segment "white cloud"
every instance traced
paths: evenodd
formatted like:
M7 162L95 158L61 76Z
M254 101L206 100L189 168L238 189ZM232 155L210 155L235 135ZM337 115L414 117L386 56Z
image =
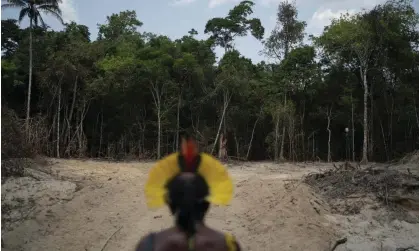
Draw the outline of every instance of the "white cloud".
M208 7L210 8L214 8L220 5L222 5L229 2L234 2L231 0L209 0Z
M265 6L268 6L272 4L277 4L283 1L284 0L260 0L260 3Z
M291 2L296 1L297 3L297 4L301 1L305 1L303 0L255 0L253 1L257 4L260 4L266 7L273 6L277 6L279 3L287 1ZM209 0L209 8L213 8L230 2L237 3L241 1L242 0Z
M283 2L286 2L293 3L297 6L299 6L303 3L307 3L307 1L305 0L261 0L257 1L259 2L264 6L266 7L279 6L277 5Z
M276 23L277 16L276 15L272 15L270 16L269 17L269 21L275 23Z
M319 5L326 5L329 7L333 7L333 9L338 8L343 8L351 6L351 7L356 6L360 8L369 8L373 7L378 4L385 2L387 0L319 0L315 2ZM254 0L255 4L260 4L266 7L277 6L279 3L287 1L290 2L295 2L296 6L299 7L304 8L304 5L311 4L315 1L305 0ZM209 7L212 8L231 2L238 2L241 0L209 0ZM196 0L174 0L181 2L191 2Z
M297 6L302 6L302 4L310 0L253 0L257 5L260 4L265 7L279 6L278 5L279 3L288 1L289 2L295 2ZM233 3L237 3L241 1L242 0L209 0L209 5L208 3L209 8L213 8L224 4L232 2ZM177 0L180 1L189 1L187 0ZM324 0L327 1L331 1L329 0ZM375 1L373 0L368 0L371 1Z
M313 13L313 14L311 18L308 23L307 28L306 30L308 34L312 34L316 36L320 34L323 30L325 26L329 25L333 19L339 18L342 14L348 13L351 15L356 13L355 9L346 10L342 10L332 11L330 8L326 9L322 8Z
M347 12L350 14L356 13L355 12L355 10L347 10L349 11L343 10L339 10L335 12L334 12L330 9L324 9L326 10L322 10L314 12L312 18L313 21L316 21L324 23L324 22L329 23L333 19L339 18L341 15Z
M330 25L332 19L339 18L343 14L347 13L351 15L355 14L363 9L370 9L377 5L382 3L387 0L328 0L323 0L323 5L313 13L312 17L308 21L308 25L306 31L309 34L317 35L321 34L325 26Z
M329 5L327 6L330 7L332 6L336 7L340 7L355 6L359 9L366 8L370 8L375 6L378 4L383 3L387 0L322 0L323 4Z
M177 0L173 1L170 5L174 6L187 5L192 3L196 1L197 0Z
M208 6L209 8L213 8L220 5L224 4L229 1L227 0L209 0Z
M60 6L62 13L62 17L64 21L65 22L69 22L73 21L77 22L78 20L77 14L76 11L73 0L63 0Z

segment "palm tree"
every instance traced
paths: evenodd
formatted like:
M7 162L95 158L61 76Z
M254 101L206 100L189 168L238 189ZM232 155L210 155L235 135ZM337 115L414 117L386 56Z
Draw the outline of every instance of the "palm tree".
M48 14L52 15L58 19L62 23L64 23L62 17L61 9L59 8L59 4L63 0L6 0L4 4L2 4L1 8L20 8L19 19L19 24L26 15L28 17L30 22L29 27L30 34L29 39L29 81L28 85L27 106L26 116L25 123L25 129L27 134L29 131L30 105L31 98L32 76L32 60L33 62L32 53L32 32L33 26L38 26L39 22L43 28L46 28L46 24L43 20L41 13L44 14Z

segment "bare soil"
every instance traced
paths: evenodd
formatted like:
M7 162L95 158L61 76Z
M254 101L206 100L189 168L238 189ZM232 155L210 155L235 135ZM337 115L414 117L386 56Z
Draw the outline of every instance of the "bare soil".
M9 179L2 186L2 240L3 250L81 250L91 251L132 250L141 237L149 232L166 228L174 223L167 209L152 211L147 209L143 195L143 188L148 170L154 162L146 162L117 163L104 161L62 160L50 159L48 165L44 164L36 169L26 169L26 177ZM316 163L286 164L261 163L230 163L229 168L235 183L235 197L230 207L212 207L207 218L207 224L219 230L233 233L240 242L244 250L262 251L291 250L328 250L338 238L347 237L348 242L340 246L335 250L394 250L405 247L413 246L419 249L419 224L397 219L377 219L376 215L386 215L386 210L382 211L366 206L356 215L341 215L332 210L323 198L302 182L302 177L308 174L332 168L328 165Z

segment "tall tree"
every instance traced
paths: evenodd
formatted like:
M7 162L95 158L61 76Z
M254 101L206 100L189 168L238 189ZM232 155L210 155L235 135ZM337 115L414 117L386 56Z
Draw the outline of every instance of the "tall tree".
M177 84L178 90L177 114L175 140L176 150L179 145L180 123L180 111L182 104L184 89L186 89L194 82L202 82L203 76L203 70L200 66L195 56L190 52L191 48L188 48L188 44L190 46L194 44L198 41L192 37L194 30L190 31L191 36L186 36L181 40L177 42L177 47L180 51L178 56L175 60L173 66L173 76Z
M28 83L27 106L25 125L25 129L28 134L29 130L30 108L32 83L32 69L33 65L32 50L32 30L33 26L38 26L40 23L42 27L46 27L46 25L42 18L42 14L50 14L57 18L61 23L64 23L61 16L62 14L59 5L63 0L7 0L6 3L2 4L2 8L20 8L19 19L18 19L20 23L26 15L29 19L30 38L29 57L29 79Z
M305 123L307 106L319 89L322 75L320 69L320 64L315 61L316 53L314 47L308 45L296 48L290 51L286 59L283 60L279 66L279 72L284 73L279 75L278 82L280 83L279 88L286 86L288 87L289 102L287 104L286 110L282 117L282 120L288 121L289 150L288 153L291 159L295 160L298 156L296 149L298 144L301 146L302 153L304 157L305 145L305 136L304 127ZM274 92L274 97L278 98L276 93L280 93L282 90ZM297 126L301 127L301 131L297 132L298 128ZM274 104L278 102L274 100Z
M218 17L212 19L208 21L205 27L205 34L210 33L211 35L210 39L214 40L216 45L220 46L225 49L225 53L226 52L234 47L232 43L236 37L242 37L247 35L249 31L256 39L261 40L264 34L264 28L261 23L260 19L256 18L249 18L253 11L254 2L245 0L241 2L232 9L231 9L226 17L222 18Z
M361 163L368 163L368 107L369 87L367 75L372 65L372 57L373 53L376 49L373 37L373 34L371 24L366 21L361 14L351 16L347 14L331 22L333 24L329 26L318 40L318 44L324 48L328 52L340 56L344 55L349 62L349 64L354 63L358 71L364 92L363 103L364 110L363 115L363 146Z
M167 119L168 113L177 101L177 99L170 96L170 93L174 91L173 81L171 78L171 74L175 60L174 60L176 49L175 44L167 36L158 36L158 37L151 39L147 47L140 51L139 54L140 64L144 79L148 83L148 87L152 95L153 101L155 108L155 113L157 117L157 159L161 157L163 130L163 124L165 119Z
M369 133L368 149L369 151L369 158L372 158L374 142L379 140L376 132L378 131L383 141L382 144L386 149L386 158L390 159L397 155L398 149L388 142L394 142L394 137L397 137L398 131L401 130L406 134L410 134L412 126L406 123L404 127L400 127L396 129L394 125L401 116L409 121L408 117L402 116L398 107L399 101L404 100L408 100L409 105L404 106L405 112L414 115L419 92L419 88L418 81L414 80L418 63L414 56L417 55L419 43L419 34L418 30L419 16L415 11L411 0L390 0L382 4L378 5L370 11L363 14L362 17L371 27L371 34L375 49L371 61L372 67L369 73L370 91L370 98ZM380 130L374 129L376 122L378 122ZM389 116L387 123L383 118ZM384 108L386 109L373 109L376 107Z
M297 45L303 41L304 35L304 30L307 25L305 21L298 21L298 11L294 3L286 1L280 3L278 7L277 15L276 19L277 19L275 28L272 30L271 34L264 43L264 51L266 55L279 61L287 57L288 53Z
M226 17L222 18L214 18L208 21L205 27L205 33L211 33L210 39L214 41L216 45L221 46L225 51L225 57L228 52L234 48L233 44L234 38L246 36L250 32L256 39L261 40L264 34L264 29L259 18L249 18L253 11L254 2L245 0L241 2L232 9L231 9ZM232 91L227 88L223 88L223 107L220 121L212 152L214 150L218 140L222 126L224 124L224 133L222 138L226 137L227 126L226 123L226 114L229 103L231 99L231 95ZM225 154L218 154L221 155L226 155L226 149L219 149Z
M277 14L277 22L275 27L268 38L264 43L265 47L264 51L266 55L279 61L283 59L286 59L290 51L304 39L304 30L306 26L306 22L297 20L298 12L294 3L286 1L279 4ZM285 140L286 124L283 122L282 135L279 156L275 155L275 159L281 161L285 160L284 153L284 144ZM285 83L280 94L283 96L283 107L287 108L287 99L289 83ZM275 138L275 148L278 148L279 135L276 133ZM280 119L277 115L275 124L276 132L279 125Z

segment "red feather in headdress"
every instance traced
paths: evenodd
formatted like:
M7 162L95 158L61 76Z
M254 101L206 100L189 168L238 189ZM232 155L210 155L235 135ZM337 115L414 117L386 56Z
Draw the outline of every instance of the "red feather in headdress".
M181 146L182 152L182 156L184 157L186 166L186 171L188 171L192 172L194 167L193 164L198 152L197 146L194 140L192 139L183 139L182 142L182 148Z

